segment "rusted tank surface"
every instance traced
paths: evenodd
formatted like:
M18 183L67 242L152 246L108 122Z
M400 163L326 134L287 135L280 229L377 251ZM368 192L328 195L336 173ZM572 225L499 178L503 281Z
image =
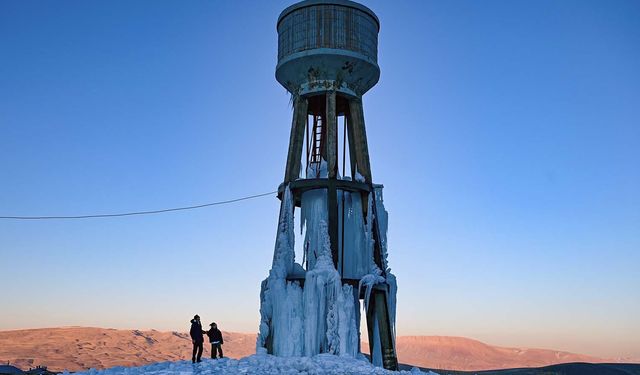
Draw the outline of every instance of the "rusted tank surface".
M352 96L361 96L378 82L380 73L377 63L378 31L380 27L378 17L368 8L355 2L343 0L306 0L286 8L279 17L277 25L278 37L278 64L276 68L276 78L289 92L302 95L331 90L336 90Z

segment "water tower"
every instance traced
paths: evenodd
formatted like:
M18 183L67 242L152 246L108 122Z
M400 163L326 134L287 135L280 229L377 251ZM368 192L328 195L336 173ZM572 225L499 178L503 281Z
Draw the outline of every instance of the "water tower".
M292 94L293 116L284 180L278 189L281 205L275 251L269 277L263 281L261 293L261 320L257 346L258 350L281 356L311 356L322 352L356 357L360 352L360 312L361 300L365 308L371 360L376 365L397 370L395 343L395 311L396 281L387 264L387 215L382 198L382 185L373 184L361 97L379 81L380 71L377 62L378 18L369 8L355 2L343 0L306 0L286 8L278 17L278 60L275 78ZM300 215L300 230L304 235L304 242L301 246L302 260L295 262L295 213Z

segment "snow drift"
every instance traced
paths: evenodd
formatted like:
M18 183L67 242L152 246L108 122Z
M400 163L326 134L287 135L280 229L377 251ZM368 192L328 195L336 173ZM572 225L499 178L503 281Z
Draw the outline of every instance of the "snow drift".
M410 371L390 371L375 367L364 358L358 359L337 356L329 354L322 354L311 357L280 357L264 354L258 354L236 360L227 358L216 360L205 360L201 363L193 364L189 361L165 362L139 367L116 367L99 371L94 369L84 372L77 372L76 375L164 375L175 374L188 375L195 374L199 375L228 374L253 374L257 375L276 374L315 374L319 375L330 374L373 374L384 375L422 373L419 369L415 368ZM433 371L427 374L437 375Z

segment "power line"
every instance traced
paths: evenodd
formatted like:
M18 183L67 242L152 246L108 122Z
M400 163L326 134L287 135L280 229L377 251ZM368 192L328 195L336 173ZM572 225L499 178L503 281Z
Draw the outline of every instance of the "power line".
M277 191L273 191L271 192L248 196L227 200L191 206L171 208L155 210L130 212L121 213L105 214L75 215L77 216L0 216L0 219L31 220L67 219L77 219L100 218L118 217L140 215L158 214L162 213L195 209L219 205L223 205L270 195L277 193Z

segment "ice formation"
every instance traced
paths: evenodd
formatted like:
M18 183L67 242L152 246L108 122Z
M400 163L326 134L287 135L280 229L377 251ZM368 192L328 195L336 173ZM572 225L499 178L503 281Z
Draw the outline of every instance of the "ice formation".
M419 369L414 367L411 371L403 371L395 372L372 366L367 360L362 358L356 359L323 354L307 358L294 358L278 357L260 353L239 359L231 359L227 358L216 360L205 359L202 363L193 364L189 361L164 362L138 367L115 367L103 370L92 369L84 372L77 372L73 375L171 375L175 374L188 375L243 374L262 375L285 374L315 374L319 375L366 374L386 375L403 374L423 374ZM427 372L428 375L438 375L432 372ZM63 375L70 375L66 371Z
M302 200L304 204L301 205L301 232L306 229L304 244L304 257L303 262L307 264L307 269L314 269L318 254L319 246L322 242L322 236L324 235L320 230L320 222L328 222L327 201L327 192L323 189L316 189L302 193Z
M283 202L280 214L276 243L272 265L268 278L263 281L261 291L261 319L257 341L257 347L266 347L268 338L273 346L273 353L282 356L302 356L302 326L303 322L302 305L302 290L298 283L288 282L285 278L294 271L295 252L294 247L294 228L293 203L290 190L287 188L284 193Z
M282 357L311 357L323 353L333 354L344 357L357 358L359 354L360 293L363 291L366 311L373 288L380 283L388 286L387 301L392 327L395 332L395 304L396 282L387 265L386 245L387 215L382 198L381 186L375 186L374 194L369 194L367 216L363 217L363 201L360 193L338 190L339 227L344 229L339 232L337 269L334 265L328 232L327 190L323 189L310 190L301 194L300 227L304 237L302 265L295 262L294 206L292 194L288 186L284 190L272 267L268 277L262 284L260 299L261 321L256 345L258 353L268 348L269 353ZM377 324L375 319L373 363L382 366L382 359ZM374 238L379 238L383 270L375 264L373 255L375 242ZM326 163L311 167L307 173L326 178ZM357 290L351 285L342 283L343 278L359 281ZM374 215L377 221L377 228L374 227ZM380 230L376 237L373 230Z
M374 189L376 212L380 238L380 246L382 253L381 259L385 273L385 281L389 287L388 296L388 305L393 333L392 338L393 336L395 340L396 303L397 289L397 281L395 276L388 265L387 231L388 229L388 213L385 208L384 205L382 189L382 185L374 185Z
M342 285L340 275L333 265L326 222L320 212L326 212L326 205L309 205L314 209L308 216L317 219L307 230L307 240L309 244L308 267L304 277L304 289L300 287L301 280L287 280L287 276L292 274L302 266L295 263L293 222L293 199L290 191L287 187L284 194L272 267L268 278L262 283L261 300L261 320L256 347L261 348L271 345L272 354L285 357L302 356L311 356L321 353L329 353L344 356L355 357L358 352L358 335L354 302L354 291L350 285ZM322 195L315 191L312 201L323 201Z
M327 178L328 174L327 163L322 157L319 163L309 163L306 171L306 175L310 178Z
M338 198L338 227L342 228L344 225L345 231L340 230L338 239L340 255L338 267L341 271L344 278L359 279L365 274L369 272L373 258L373 244L370 230L365 224L363 216L363 211L361 195L359 193L339 191ZM343 251L347 249L350 251Z

